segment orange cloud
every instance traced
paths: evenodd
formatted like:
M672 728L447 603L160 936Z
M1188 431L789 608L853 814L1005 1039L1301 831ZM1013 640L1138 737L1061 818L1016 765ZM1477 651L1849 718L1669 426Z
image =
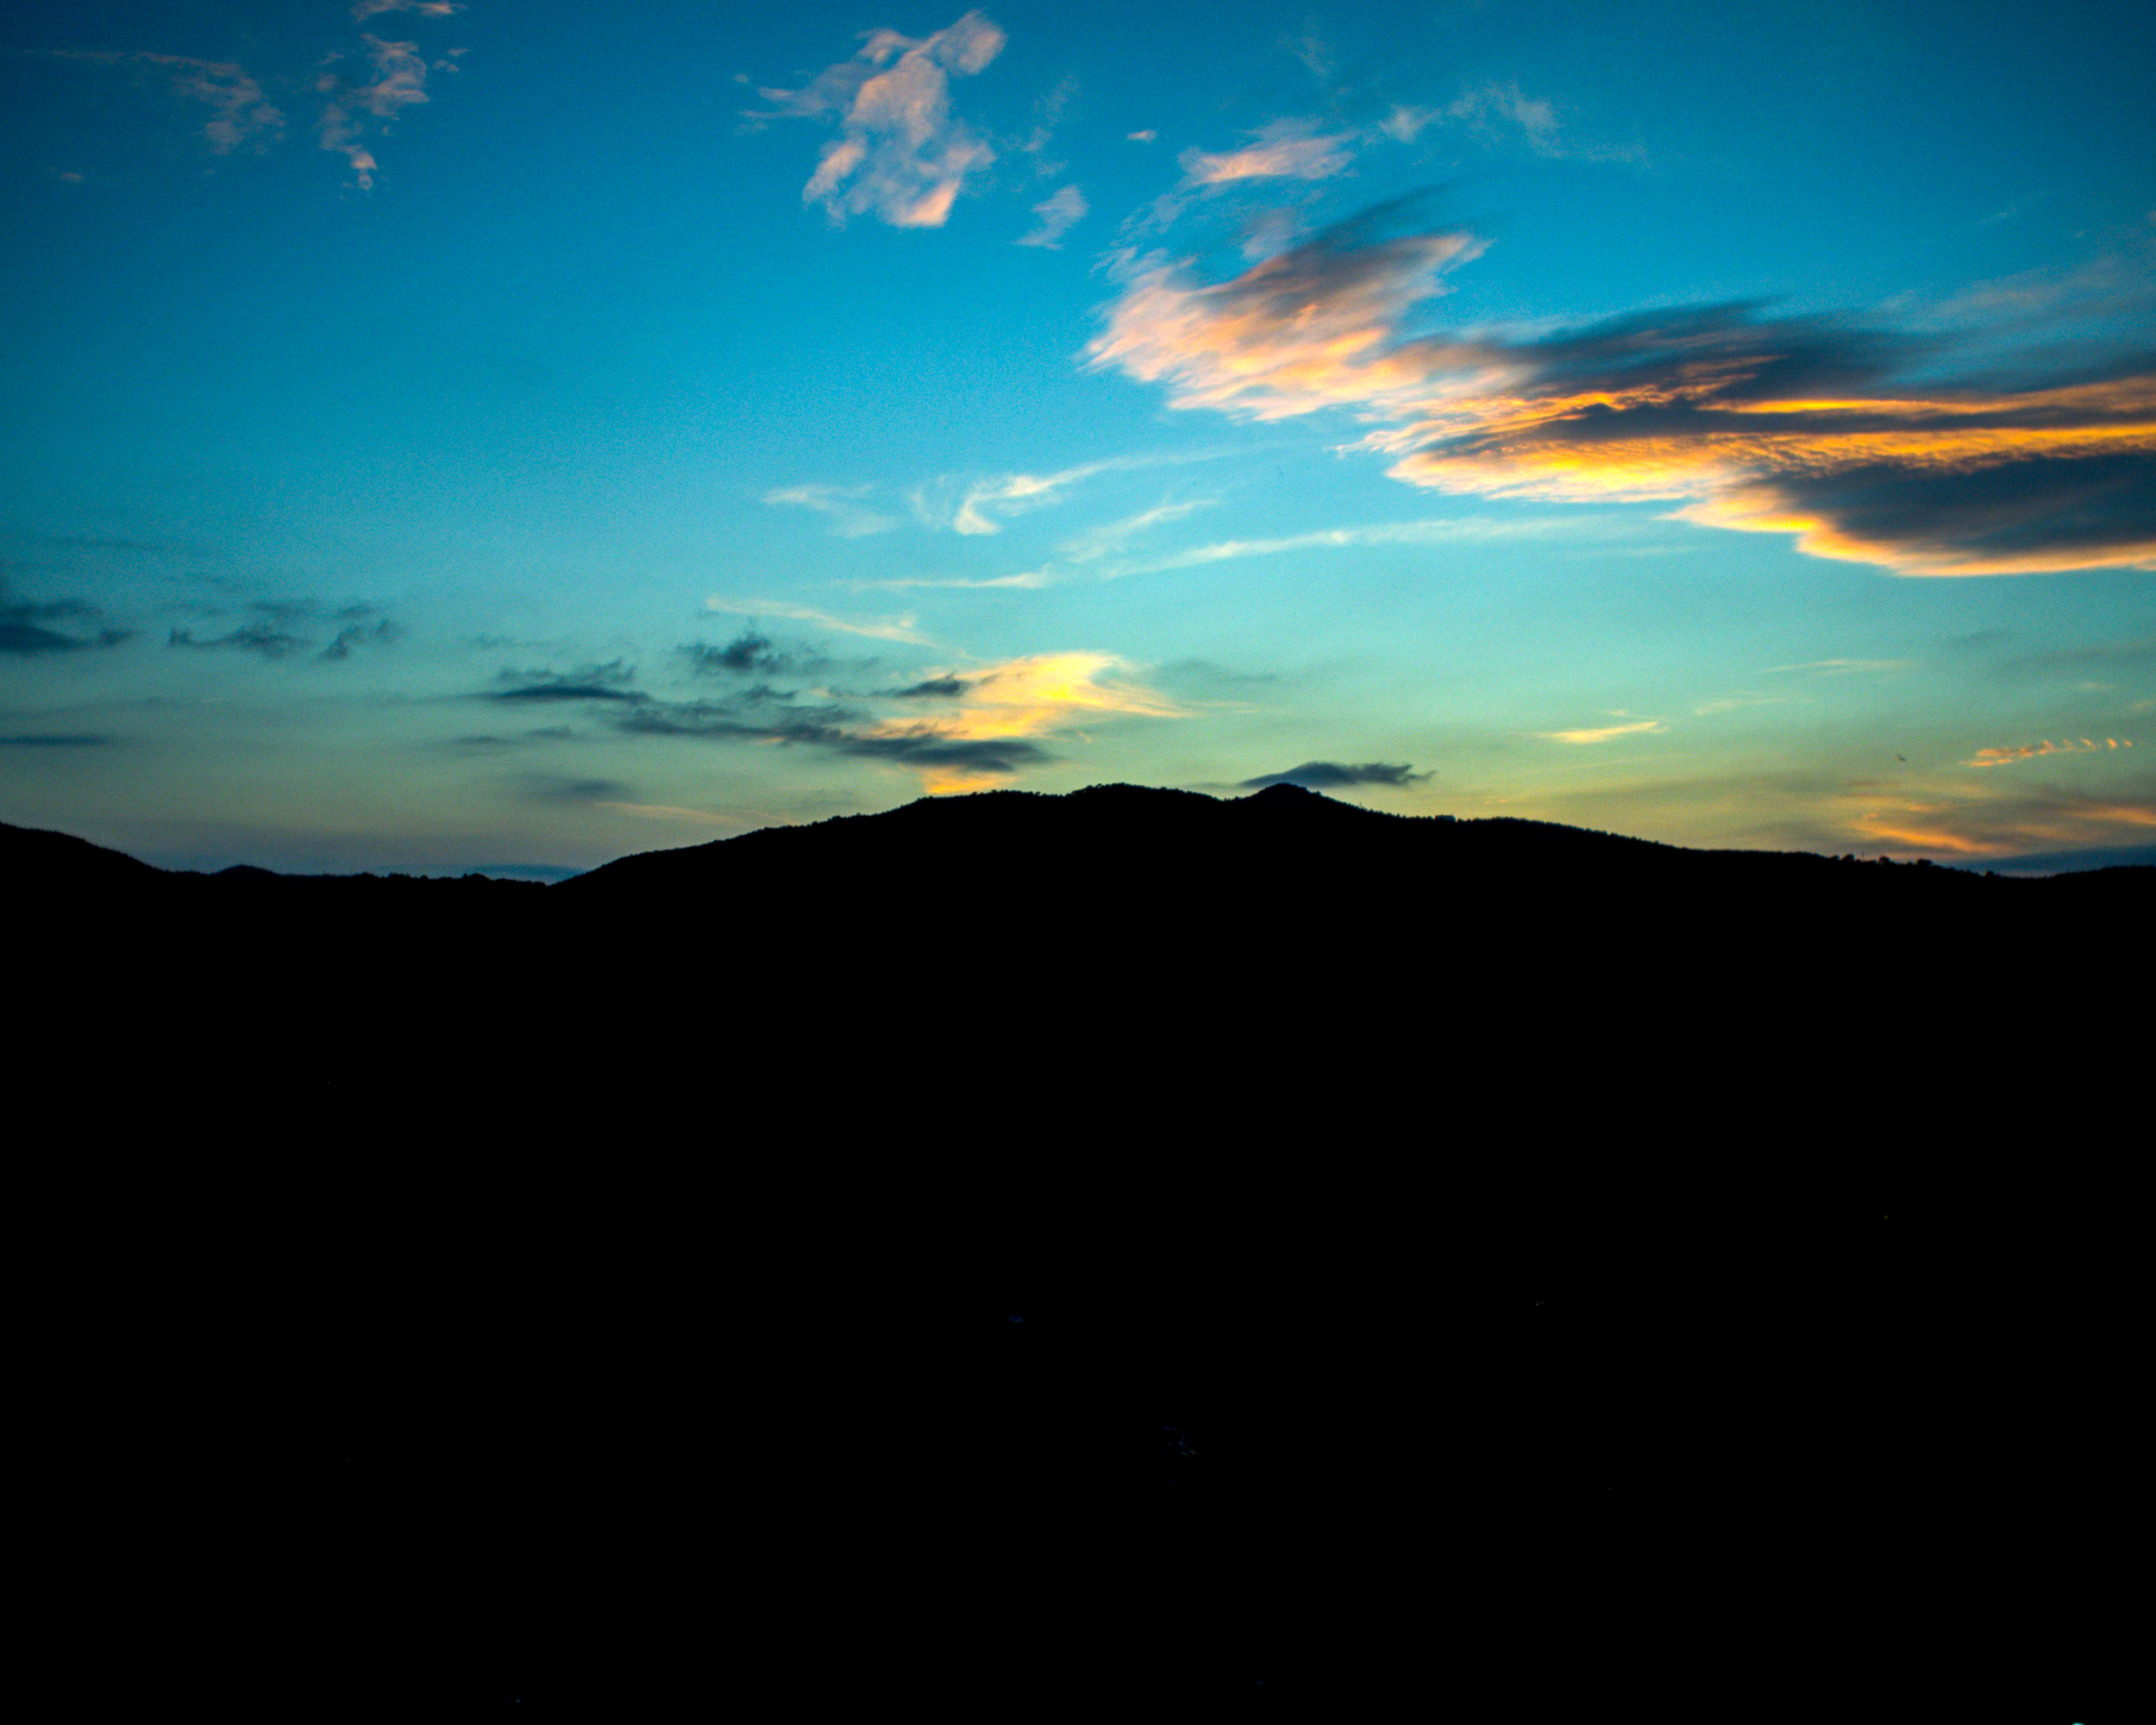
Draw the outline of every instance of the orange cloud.
M2046 740L2036 743L1996 748L1979 748L1971 760L1962 764L1971 767L1986 768L2011 764L2023 760L2056 754L2102 752L2134 746L2131 741L2107 737L2101 742L2084 737L2078 742L2070 738L2057 744Z
M1443 275L1486 249L1467 232L1388 233L1406 203L1367 211L1213 286L1191 282L1182 264L1125 254L1103 332L1083 350L1087 364L1168 386L1169 405L1267 421L1337 408L1380 424L1358 446L1395 456L1392 477L1438 491L1551 501L1674 501L1678 518L1711 527L1795 534L1808 555L1882 564L1908 574L1965 575L2156 564L2156 374L2060 387L1897 392L1884 386L1893 371L1923 351L1917 342L1821 318L1758 319L1742 306L1710 306L1643 315L1536 340L1407 334L1416 307L1448 291Z

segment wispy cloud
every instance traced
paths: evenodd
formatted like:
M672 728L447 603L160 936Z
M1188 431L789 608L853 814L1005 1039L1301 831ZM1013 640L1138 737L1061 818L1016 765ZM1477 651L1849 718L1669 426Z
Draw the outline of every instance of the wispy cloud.
M1037 220L1035 228L1013 243L1024 246L1057 249L1065 233L1088 213L1089 206L1077 186L1067 185L1044 201L1032 207Z
M811 624L824 629L868 637L925 645L936 644L917 630L912 612L895 618L843 618L820 610L785 602L765 600L743 600L716 596L705 599L705 609L713 612L755 618L777 617Z
M2156 372L2049 387L1890 390L1886 380L1940 344L1821 317L1767 318L1744 304L1673 309L1533 338L1414 332L1410 320L1485 243L1467 232L1400 231L1419 200L1402 199L1344 221L1217 285L1191 281L1186 263L1122 254L1114 268L1122 289L1082 360L1169 387L1169 405L1265 421L1336 408L1382 424L1356 446L1396 457L1391 476L1431 490L1561 502L1672 500L1677 518L1724 529L1791 533L1809 555L1884 565L1908 574L1959 575L2156 565Z
M351 9L354 22L362 22L373 16L389 12L411 12L424 17L446 18L466 9L460 0L359 0Z
M1248 135L1250 141L1241 148L1217 153L1187 148L1178 158L1187 188L1226 185L1238 181L1275 179L1322 179L1344 172L1352 163L1353 132L1323 134L1314 121L1279 118Z
M425 89L428 64L414 42L391 42L363 32L361 36L373 76L368 81L348 85L335 72L324 69L316 79L314 89L325 98L317 126L322 148L345 154L360 190L371 190L379 163L366 142L370 135L379 135L404 108L429 102Z
M1351 130L1326 133L1314 120L1282 117L1244 135L1247 141L1242 147L1213 153L1191 147L1177 157L1183 176L1175 185L1125 219L1121 230L1127 236L1173 226L1192 206L1254 184L1328 179L1351 171L1360 135Z
M169 75L173 91L183 97L208 104L214 111L203 131L214 153L225 155L244 146L262 152L283 137L285 115L267 100L258 81L238 65L149 52L122 53L66 49L42 51L46 57L105 65L140 64L160 68Z
M832 532L840 536L860 537L887 530L898 524L897 521L852 500L868 495L874 487L866 485L851 487L811 485L775 489L764 494L761 500L768 505L800 506L820 513L833 520Z
M1962 764L1974 768L1994 768L2046 756L2083 753L2101 753L2134 747L2132 741L2108 737L2099 740L2084 737L2078 740L2070 738L2055 743L2047 740L2031 744L1978 748L1973 758Z
M837 120L841 135L825 146L802 195L805 203L821 203L833 225L843 225L848 216L871 213L891 226L941 228L968 179L986 170L996 159L992 146L950 113L950 79L977 74L996 58L1007 40L1000 28L977 11L969 11L950 27L918 41L886 28L865 34L863 47L798 90L762 89L758 93L775 109L746 115L752 122L786 116Z
M1322 549L1380 544L1415 544L1544 538L1584 531L1608 530L1614 524L1604 519L1579 523L1558 519L1512 521L1468 516L1324 530L1264 539L1219 541L1151 558L1112 570L1116 575L1161 573L1242 558Z
M1595 744L1628 735L1661 732L1667 728L1661 720L1647 719L1622 723L1614 725L1535 733L1545 739L1573 745Z
M1906 659L1870 660L1833 658L1769 668L1771 673L1816 672L1825 675L1843 675L1861 673L1894 672L1915 668L1916 662Z
M1506 128L1515 129L1538 154L1551 155L1563 154L1558 144L1559 125L1553 104L1549 100L1525 96L1516 83L1500 84L1493 82L1465 91L1444 110L1446 117L1465 123L1470 129L1487 135Z
M1214 499L1201 499L1162 504L1130 517L1091 529L1062 543L1060 555L1071 562L1084 563L1125 549L1131 541L1159 525L1183 518L1199 510L1217 505Z

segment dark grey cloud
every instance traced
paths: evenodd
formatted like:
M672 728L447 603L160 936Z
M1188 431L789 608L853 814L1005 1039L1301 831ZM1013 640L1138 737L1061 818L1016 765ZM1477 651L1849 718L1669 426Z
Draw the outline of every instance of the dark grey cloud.
M1239 787L1252 790L1285 784L1312 790L1369 785L1399 787L1430 779L1431 773L1414 773L1408 765L1371 762L1353 765L1325 762L1309 762L1287 770L1241 781Z
M110 746L121 741L117 737L108 734L45 733L0 736L0 746L29 748L74 748Z
M45 626L52 622L78 624L93 621L104 614L99 607L81 599L38 602L13 599L0 587L0 654L25 657L68 653L116 645L131 637L132 630L107 627L80 634Z
M285 632L267 622L244 624L226 636L198 640L191 630L174 629L170 632L167 647L210 650L231 648L251 652L268 661L281 660L312 644L308 639Z
M320 661L333 662L348 658L354 648L364 644L387 645L402 637L403 630L387 618L371 624L354 622L342 627L317 657Z
M546 669L520 670L505 667L497 680L511 687L487 692L485 698L502 703L529 704L580 701L640 704L650 698L626 686L634 680L634 671L624 661L617 660L603 664L590 664L561 673Z
M962 695L969 686L968 680L955 676L945 676L925 680L909 687L885 692L892 698L908 699L955 698Z
M190 630L172 629L166 645L200 649L237 649L269 660L282 660L314 645L314 637L291 633L292 626L317 621L334 626L333 637L316 657L317 662L337 662L349 658L355 648L364 645L387 645L401 638L404 630L372 605L355 604L333 607L322 600L304 599L252 600L246 609L254 618L227 634L200 639Z
M800 649L780 649L768 637L752 629L746 629L722 647L698 642L677 649L690 661L693 673L705 675L784 675L807 670L825 662L820 655Z
M581 804L634 800L634 788L623 781L597 777L575 777L543 774L526 774L518 781L527 796L536 800L554 803Z

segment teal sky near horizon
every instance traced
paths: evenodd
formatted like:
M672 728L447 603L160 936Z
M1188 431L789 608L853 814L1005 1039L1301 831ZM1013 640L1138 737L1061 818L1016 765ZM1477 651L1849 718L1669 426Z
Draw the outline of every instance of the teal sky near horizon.
M0 32L7 322L0 380L0 820L73 832L173 867L563 873L638 851L994 786L1058 792L1114 780L1235 794L1282 776L1384 810L1542 818L1691 845L1792 848L1971 863L2156 856L2156 16L2142 5L1807 4L1721 15L1681 4L796 6L643 5L618 18L536 0L207 1L41 15Z

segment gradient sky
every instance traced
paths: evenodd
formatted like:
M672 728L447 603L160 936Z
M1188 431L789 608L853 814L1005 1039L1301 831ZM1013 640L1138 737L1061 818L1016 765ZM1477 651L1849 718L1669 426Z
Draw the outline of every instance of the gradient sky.
M1528 815L1670 841L1964 862L2156 856L2156 12L2145 4L1205 3L577 7L540 0L204 0L20 14L0 37L7 306L0 372L0 820L71 831L171 866L564 873L621 855L975 788L1128 781L1229 793L1279 775L1399 812Z

